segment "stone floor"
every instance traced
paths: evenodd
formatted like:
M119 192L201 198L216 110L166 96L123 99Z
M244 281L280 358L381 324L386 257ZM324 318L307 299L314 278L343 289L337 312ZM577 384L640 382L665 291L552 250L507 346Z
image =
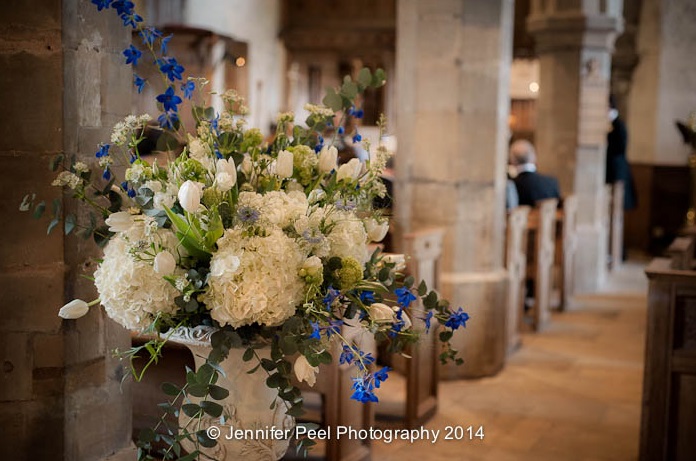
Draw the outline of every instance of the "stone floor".
M644 263L628 263L611 275L601 293L575 297L572 311L554 314L550 326L541 333L524 335L522 347L511 356L504 370L495 377L472 381L443 382L439 389L440 401L438 414L423 426L427 429L443 429L447 426L460 426L465 429L472 425L474 433L482 425L485 439L427 442L374 442L372 459L383 461L489 460L494 461L584 461L637 460L646 309L647 282L643 273ZM393 381L390 388L382 389L381 395L399 396L399 382Z

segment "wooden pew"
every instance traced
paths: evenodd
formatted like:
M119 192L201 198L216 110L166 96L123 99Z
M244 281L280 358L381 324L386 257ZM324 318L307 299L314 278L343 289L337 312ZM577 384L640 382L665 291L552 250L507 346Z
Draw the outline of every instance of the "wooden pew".
M558 281L560 310L567 310L569 306L569 299L574 293L574 275L575 255L577 248L577 213L578 201L576 195L569 195L563 202L563 207L562 212L557 214L560 229L557 234L561 238L557 240L556 251L558 267Z
M624 211L623 207L624 201L624 184L621 180L612 184L611 191L610 233L610 250L609 269L612 271L620 267L623 260L623 239L624 217Z
M686 237L677 237L667 249L667 253L670 257L671 261L671 268L679 270L691 270L693 267L693 260L695 247L694 236L688 236Z
M647 329L640 439L639 461L692 461L696 452L696 271L676 270L672 268L670 259L660 258L652 261L645 271L649 281Z
M376 406L377 418L381 425L410 429L420 427L437 412L438 358L438 347L436 328L432 328L427 336L424 333L417 345L408 348L405 352L410 358L407 359L397 354L383 355L379 358L405 377L405 402L397 409ZM408 255L406 259L406 273L413 276L418 284L422 279L430 289L439 289L438 262L442 252L444 228L426 228L403 235L404 252ZM423 322L410 316L414 327L421 327ZM414 305L416 310L422 310L422 305Z
M547 199L538 202L537 207L530 212L528 219L529 240L531 249L528 253L527 278L533 280L535 285L534 304L531 309L532 317L531 322L533 329L537 331L544 328L550 317L550 303L552 284L555 243L557 199Z
M507 354L511 353L519 347L520 343L519 333L521 320L524 313L524 305L526 289L527 243L527 225L530 206L520 206L510 210L507 221L506 266L509 278L508 292L507 325Z

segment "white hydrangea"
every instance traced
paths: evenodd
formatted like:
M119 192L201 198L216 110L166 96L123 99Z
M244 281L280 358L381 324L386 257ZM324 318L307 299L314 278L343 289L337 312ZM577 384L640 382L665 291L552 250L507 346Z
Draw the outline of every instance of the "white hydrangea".
M334 116L334 111L326 106L321 105L317 105L309 103L304 104L304 109L312 114L313 114L325 117L330 117Z
M240 229L229 229L218 242L218 251L213 255L207 293L203 295L203 300L211 311L211 317L223 325L229 324L234 328L255 323L272 326L280 324L294 314L297 306L305 299L305 284L298 274L305 259L305 255L295 241L286 235L279 229L273 229L265 237L257 236L245 237Z
M94 274L95 284L100 296L101 302L110 318L129 330L142 330L149 326L157 313L172 314L178 309L173 300L180 293L159 274L155 272L152 262L133 257L133 250L146 241L146 224L140 221L127 232L114 237L105 248L102 262ZM156 241L173 254L177 254L175 250L177 242L175 235L169 230L159 229L150 238ZM178 266L172 275L180 276L185 272Z
M242 192L239 196L239 207L248 207L258 211L261 224L267 226L276 226L280 228L285 228L292 225L297 219L307 214L308 204L307 199L303 192L299 191L272 191L263 195L253 192Z
M325 208L317 207L307 216L301 216L293 223L294 229L298 235L300 244L307 252L322 258L328 256L331 248L329 241L322 231L322 226L325 215Z
M353 212L335 210L327 215L326 222L331 229L327 237L330 245L330 256L337 256L343 258L351 257L358 261L361 265L365 264L369 258L369 252L367 246L368 236L362 221Z
M67 171L62 171L56 178L52 183L53 186L58 186L60 187L67 186L71 189L75 189L82 183L82 179L78 176L71 172Z
M151 120L151 116L148 114L137 116L129 115L122 121L117 123L112 131L111 140L112 144L122 146L129 143L134 131L143 127Z
M198 138L195 138L189 135L188 142L189 157L198 161L209 171L214 171L214 164L215 166L214 156L208 144Z

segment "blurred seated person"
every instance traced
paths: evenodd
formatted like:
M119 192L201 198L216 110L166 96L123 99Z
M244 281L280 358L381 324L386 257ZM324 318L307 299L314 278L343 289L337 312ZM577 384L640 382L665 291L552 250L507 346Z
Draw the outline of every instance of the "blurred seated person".
M509 157L510 163L516 173L514 180L518 195L519 205L526 205L534 207L537 202L544 199L555 198L559 200L559 207L561 202L561 197L558 182L556 178L537 173L536 160L536 154L533 146L528 140L517 140L511 144Z

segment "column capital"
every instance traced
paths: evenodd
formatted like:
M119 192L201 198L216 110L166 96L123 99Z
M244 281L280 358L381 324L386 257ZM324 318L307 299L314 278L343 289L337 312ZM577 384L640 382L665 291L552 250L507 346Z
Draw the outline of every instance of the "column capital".
M528 31L534 36L536 43L536 50L538 54L562 50L575 49L595 49L605 51L613 51L614 42L617 36L623 29L623 17L606 14L587 14L580 12L567 12L538 13L532 12L527 20Z

